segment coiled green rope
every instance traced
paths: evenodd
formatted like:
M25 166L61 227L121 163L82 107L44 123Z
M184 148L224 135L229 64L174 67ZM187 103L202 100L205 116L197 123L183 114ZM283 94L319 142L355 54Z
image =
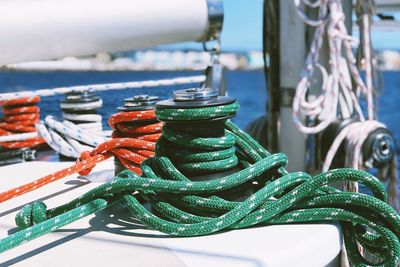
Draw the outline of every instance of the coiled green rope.
M101 185L67 204L48 210L42 201L25 206L16 217L16 223L22 230L0 241L0 253L59 228L71 222L117 203L122 202L134 216L147 226L172 235L183 236L193 236L210 234L226 229L234 229L258 225L316 222L341 222L346 247L351 263L355 266L397 266L400 254L400 217L386 202L385 189L379 180L366 172L350 169L339 169L326 172L313 177L303 172L288 173L284 168L288 160L284 154L271 155L250 137L231 123L226 121L225 128L220 136L206 137L190 131L179 131L170 123L166 124L156 150L156 157L146 160L142 165L143 177L129 171L121 172L112 182ZM236 113L238 105L234 103L229 105L203 108L179 109L156 108L158 119L172 121L188 121L222 117ZM356 181L362 183L371 189L374 197L358 193L341 192L327 184L338 181ZM225 192L249 184L254 192L243 200L229 200L223 197ZM191 181L186 174L191 177L216 173L226 171L225 175L219 175L217 179ZM358 243L368 252L381 259L376 263L370 262L361 255L358 249ZM151 204L151 212L142 205L144 201Z

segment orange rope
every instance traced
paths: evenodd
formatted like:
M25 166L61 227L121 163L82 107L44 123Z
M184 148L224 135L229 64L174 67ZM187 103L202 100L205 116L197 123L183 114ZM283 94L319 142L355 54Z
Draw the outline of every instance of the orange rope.
M161 135L162 123L156 122L156 118L153 110L148 111L142 111L124 112L116 114L110 117L109 121L110 127L114 130L113 135L114 138L101 144L90 152L88 151L83 152L80 157L73 166L61 170L38 179L29 183L7 191L0 194L0 203L15 197L29 192L70 175L77 173L81 175L88 175L96 164L107 159L112 156L116 156L126 168L140 174L140 165L145 159L154 155L155 146L155 142ZM135 127L132 123L140 123L141 127ZM136 132L134 129L138 129Z
M9 135L21 133L25 133L36 132L35 124L39 121L40 117L39 113L40 111L39 107L35 105L40 102L40 96L35 96L33 97L28 97L4 101L1 103L3 107L3 112L4 116L1 120L0 125L0 135ZM45 143L44 139L40 137L32 138L20 141L16 141L0 142L0 146L11 149L26 148L36 148L41 145Z

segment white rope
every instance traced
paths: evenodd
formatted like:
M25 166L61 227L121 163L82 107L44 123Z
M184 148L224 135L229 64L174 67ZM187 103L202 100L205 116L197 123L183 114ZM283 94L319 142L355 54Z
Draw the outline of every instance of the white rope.
M71 122L67 121L61 122L57 121L53 116L49 115L50 116L46 116L45 121L47 126L58 131L58 132L68 136L74 139L89 145L95 147L107 140L103 137L94 136L93 134L81 129L76 125Z
M94 122L101 122L102 120L102 116L97 114L71 114L63 112L62 115L65 120L81 121Z
M62 140L61 140L62 138L55 133L51 134L49 130L46 126L42 120L35 125L40 135L52 149L58 153L67 157L77 158L78 154L74 149L69 146L68 145L64 146L61 144ZM59 142L56 141L60 140Z
M300 0L294 0L300 17L308 24L312 26L317 26L311 45L310 52L308 53L300 81L297 86L293 104L293 115L294 121L298 129L303 132L309 134L314 134L322 131L339 116L343 118L347 118L356 112L360 119L365 120L358 99L358 93L367 94L367 89L356 67L351 45L355 41L352 37L348 35L344 22L345 17L342 6L341 1L337 0L322 0L318 1L318 5L314 3L314 7L319 5L319 16L317 20L312 20L306 16L300 6ZM317 96L312 100L307 98L315 68L319 69L322 74L322 79L321 94ZM322 66L318 64L319 55L323 42L325 31L328 35L330 66L329 72ZM304 124L301 118L307 117L316 124L310 126ZM356 90L352 90L352 83L351 79L353 79L356 85ZM368 100L368 105L373 107L373 103ZM342 56L342 47L345 52L345 56Z
M15 134L0 136L0 142L18 141L26 140L29 139L33 138L38 137L38 133L37 132L33 132L31 133L27 133Z
M311 8L319 7L319 15L316 21L306 15L301 6L301 0L294 0L299 15L305 23L316 28L309 52L296 91L293 103L293 118L298 129L307 134L314 134L322 132L337 118L346 119L357 115L359 121L351 123L343 128L333 141L328 151L323 164L322 170L327 171L331 166L333 160L341 145L345 144L345 161L344 166L359 169L364 169L370 167L364 160L362 146L370 134L379 128L386 128L385 125L375 120L373 92L373 70L370 34L373 8L373 1L357 1L358 14L362 38L366 76L366 85L361 78L351 46L354 40L347 32L344 21L345 17L341 0L321 0L313 2L302 0L303 4ZM395 208L399 208L397 196L397 171L395 167L396 159L392 159L391 163L386 166L379 168L379 173L387 173L380 176L381 180L389 180L389 196ZM330 73L318 63L319 55L323 42L325 31L328 37ZM308 97L311 82L315 69L320 70L322 78L321 95L314 97ZM358 184L354 182L344 184L345 191L358 191ZM361 97L365 98L367 106L367 117L363 113L359 101ZM300 118L307 118L311 125L306 125ZM382 171L386 168L392 171ZM344 57L341 53L344 48ZM352 81L356 87L353 89Z
M367 99L368 103L373 103L373 93L375 90L373 80L373 61L371 37L370 32L371 30L372 16L374 12L374 0L364 0L362 1L358 0L356 3L356 13L358 18L358 22L360 30L360 35L361 41L360 45L362 48L364 60L363 64L365 68L366 75L365 76L366 84L368 89L367 94ZM373 105L368 105L368 118L373 120L374 112Z
M100 98L98 101L85 103L60 103L60 107L63 109L78 109L82 110L89 109L97 109L102 107L103 102Z
M117 83L99 84L76 86L67 87L63 87L48 89L43 89L28 91L16 92L4 93L0 94L0 101L20 98L23 97L40 96L42 97L63 94L71 92L98 91L116 90L131 89L152 87L165 86L169 86L185 84L197 83L201 83L205 81L206 77L205 75L200 75L196 76L182 77L167 79L153 80L143 81L129 82Z
M373 103L373 95L374 87L373 89L372 68L372 55L369 42L370 20L368 14L364 14L362 17L363 23L364 25L363 29L364 33L366 36L366 38L364 38L364 42L363 47L364 45L365 63L366 79L367 87L369 90L367 92L367 98L368 103ZM373 119L374 115L373 105L368 105L368 117L369 119Z
M60 103L60 107L63 112L65 123L69 121L72 123L69 127L77 127L80 129L85 130L96 135L103 130L102 127L102 119L101 115L97 114L97 110L102 107L103 103L102 99L95 97L89 90L89 94L81 93L67 94L65 100Z
M346 144L346 156L345 165L354 168L358 168L363 165L362 160L362 145L369 135L371 133L377 129L382 127L386 128L387 127L383 124L374 120L360 122L355 122L351 123L342 129L333 142L325 158L322 170L325 171L329 169L335 155L340 146L344 143Z
M96 133L83 129L79 128L79 126L69 121L59 122L52 115L46 116L45 121L41 121L36 125L39 135L43 137L47 144L58 153L68 157L79 158L83 151L90 150L107 140L109 136L105 137L103 133L100 131Z

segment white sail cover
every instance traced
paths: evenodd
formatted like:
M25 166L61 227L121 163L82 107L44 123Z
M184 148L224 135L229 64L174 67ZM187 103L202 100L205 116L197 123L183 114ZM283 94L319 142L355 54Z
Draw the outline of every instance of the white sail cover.
M68 56L83 56L90 55L100 52L110 52L144 48L162 44L206 40L211 26L209 18L210 8L209 1L201 0L47 0L1 0L0 5L0 65L37 60L53 59Z

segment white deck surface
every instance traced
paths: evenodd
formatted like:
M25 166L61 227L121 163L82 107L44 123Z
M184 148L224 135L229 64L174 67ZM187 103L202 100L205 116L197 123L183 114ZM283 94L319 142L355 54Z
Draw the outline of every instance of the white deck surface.
M122 205L117 205L104 211L71 224L56 232L44 236L0 255L0 266L7 266L13 264L17 266L155 266L200 266L258 267L269 266L338 266L341 240L340 231L337 226L326 224L273 226L231 231L209 236L189 238L172 238L153 230L143 229ZM90 183L73 175L37 190L0 204L0 238L5 237L9 231L15 231L14 216L23 205L41 198L49 208L65 203L98 185L98 183ZM0 168L0 192L28 182L70 165L73 163L39 162L30 162ZM95 170L111 170L114 162L108 161L97 166Z

